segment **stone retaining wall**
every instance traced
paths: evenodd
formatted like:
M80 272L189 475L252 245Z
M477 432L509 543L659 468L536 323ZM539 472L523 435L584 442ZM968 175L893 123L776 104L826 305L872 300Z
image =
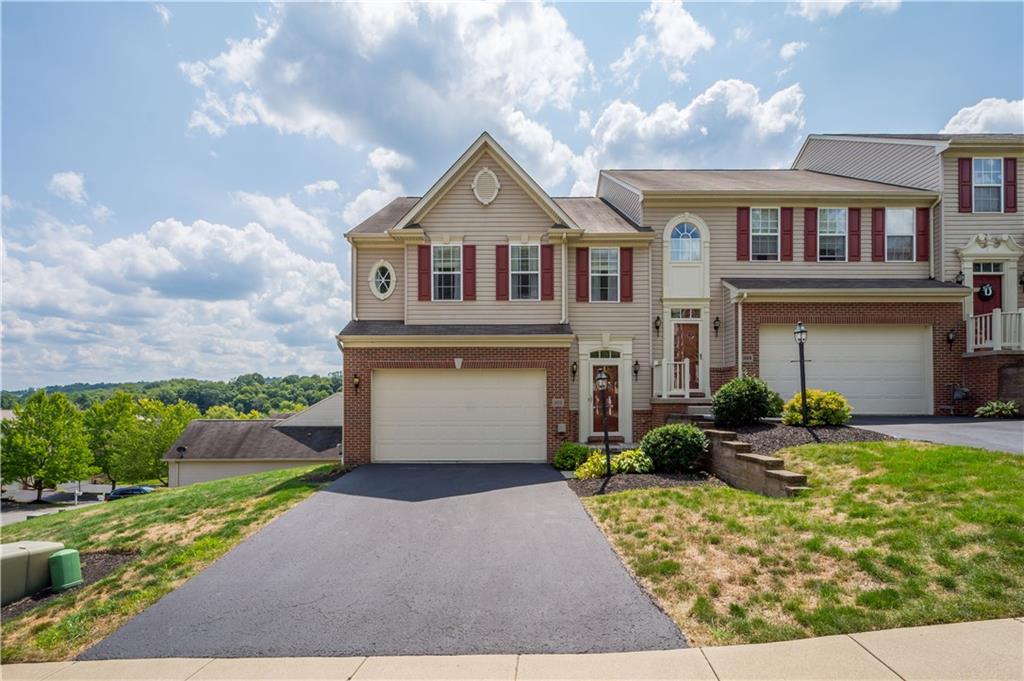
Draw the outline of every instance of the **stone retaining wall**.
M739 441L735 432L720 430L704 430L710 441L707 458L707 471L733 487L773 497L795 496L808 489L806 475L785 470L784 461L780 458L752 453L750 443Z

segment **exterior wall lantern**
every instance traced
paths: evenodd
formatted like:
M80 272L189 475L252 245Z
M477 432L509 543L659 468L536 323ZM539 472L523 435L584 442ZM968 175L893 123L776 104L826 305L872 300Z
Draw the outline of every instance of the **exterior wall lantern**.
M608 427L608 409L607 392L609 381L609 377L603 367L599 367L594 381L595 387L599 394L599 398L601 402L601 408L604 439L604 448L606 459L606 477L611 477L611 458Z
M1018 283L1021 288L1024 289L1024 273L1022 273L1019 278Z
M951 349L957 337L957 332L955 328L951 328L946 335L946 340L948 344L950 349Z
M358 391L358 390L360 383L360 378L358 374L353 374L352 383L354 389Z
M804 347L807 339L807 330L802 321L798 321L794 330L794 337L799 349L800 384L801 390L802 424L806 428L808 424L807 413L807 400Z
M721 322L720 317L716 316L712 324L715 335L717 337L719 333L721 326Z
M661 324L662 324L660 315L655 317L654 324L654 328L656 335L660 336Z
M634 374L634 380L638 380L640 370L640 366L638 360L635 360L632 366L633 376Z
M570 369L571 373L572 381L575 382L577 377L578 369L578 365L576 361L572 362Z
M955 283L959 285L963 285L965 281L965 276L962 270L957 273L954 279Z

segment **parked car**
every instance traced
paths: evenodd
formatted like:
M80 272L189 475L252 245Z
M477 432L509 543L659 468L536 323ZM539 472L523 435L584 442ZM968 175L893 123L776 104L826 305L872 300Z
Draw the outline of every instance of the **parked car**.
M131 497L150 493L154 492L154 488L149 486L136 486L132 487L127 487L119 488L106 495L106 501L112 501L118 499Z

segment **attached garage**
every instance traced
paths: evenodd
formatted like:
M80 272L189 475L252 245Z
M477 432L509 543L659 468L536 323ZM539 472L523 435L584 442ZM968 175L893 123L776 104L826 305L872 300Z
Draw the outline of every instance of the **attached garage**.
M546 462L546 371L542 369L373 369L371 384L372 462L416 462L501 461Z
M807 325L808 339L805 347L807 387L838 391L847 397L857 414L932 414L933 407L932 327L928 325ZM793 338L793 325L761 325L759 333L759 357L760 375L787 401L799 388L798 348Z

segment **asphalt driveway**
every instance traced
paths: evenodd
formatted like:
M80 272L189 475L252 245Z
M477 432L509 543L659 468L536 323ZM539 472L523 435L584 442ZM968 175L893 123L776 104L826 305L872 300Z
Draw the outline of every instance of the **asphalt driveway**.
M1024 454L1024 420L979 419L971 417L918 416L914 417L864 416L855 418L851 424L857 427L882 433L899 438L946 444L970 446L989 450Z
M609 652L683 647L685 642L677 627L634 582L557 471L545 465L491 464L483 465L374 465L360 467L289 511L82 655L82 659L165 657L318 656L433 654Z

